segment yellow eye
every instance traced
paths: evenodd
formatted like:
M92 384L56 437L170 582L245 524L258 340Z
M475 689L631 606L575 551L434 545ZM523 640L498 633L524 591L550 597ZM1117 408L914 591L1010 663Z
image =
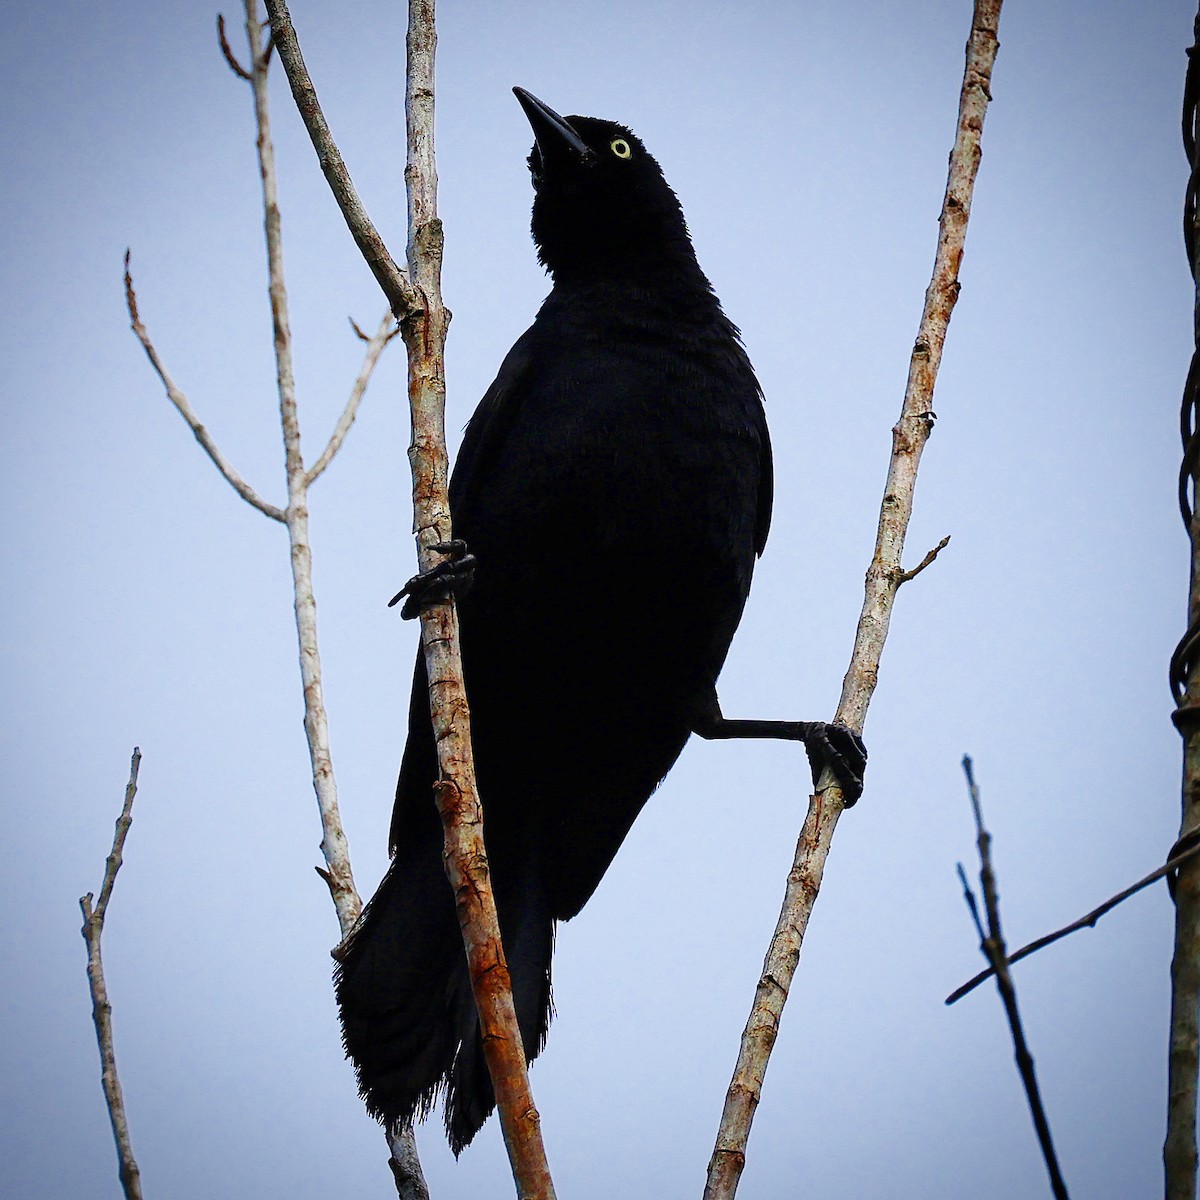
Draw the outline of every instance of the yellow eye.
M610 144L610 149L615 156L621 159L629 159L631 156L631 148L626 140L619 138L613 140Z

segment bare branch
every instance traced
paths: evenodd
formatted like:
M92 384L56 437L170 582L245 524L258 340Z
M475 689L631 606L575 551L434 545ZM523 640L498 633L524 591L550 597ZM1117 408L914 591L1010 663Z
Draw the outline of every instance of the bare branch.
M933 563L942 550L949 544L951 538L948 534L933 548L929 551L915 568L901 571L896 581L897 587L913 579Z
M284 66L295 102L317 154L319 163L354 239L398 321L423 308L421 295L392 257L362 204L328 126L302 56L288 9L283 0L268 0L266 7L270 18L272 42Z
M170 400L191 429L195 437L223 477L245 501L273 520L286 522L284 511L265 501L243 479L225 458L192 408L186 396L176 385L168 373L139 316L130 270L130 250L125 253L124 283L127 306L131 321L131 328L141 343Z
M981 936L980 949L992 967L1010 1028L1017 1065L1049 1176L1053 1195L1058 1200L1068 1200L1068 1193L1060 1170L1037 1082L1033 1058L1028 1048L1019 1011L1001 927L998 892L991 856L991 837L984 825L978 788L975 781L970 756L963 756L962 765L967 782L976 825L978 849L981 863L980 878L987 918L987 936ZM960 865L959 872L977 929L983 935L974 898Z
M390 1149L389 1166L392 1172L399 1200L430 1200L430 1195L417 1154L411 1125L388 1137Z
M309 487L326 468L340 449L356 417L360 403L384 348L400 332L390 311L385 313L375 334L368 338L352 320L352 326L359 337L368 344L362 366L353 386L345 407L323 452L306 474L305 482Z
M919 459L932 427L933 391L949 319L959 292L958 275L980 155L980 139L990 92L990 77L998 45L997 30L1002 0L975 0L954 143L941 215L935 263L912 356L901 416L893 430L893 449L880 513L875 550L867 575L864 602L835 720L861 733L876 680L896 594L904 574L901 563L904 539L911 514ZM781 913L769 947L741 1043L708 1170L704 1200L732 1200L742 1173L749 1131L812 909L818 894L833 832L844 808L844 798L831 772L826 770L812 795L787 883Z
M81 932L88 949L87 972L93 1007L93 1015L102 1067L102 1083L118 1155L120 1180L126 1200L141 1200L140 1170L133 1154L123 1095L117 1071L112 1026L112 1009L107 994L101 951L101 940L105 915L117 874L122 864L123 847L131 824L131 815L141 757L140 749L134 747L129 780L126 787L123 807L116 824L113 846L108 857L98 899L93 908L93 895L87 892L79 901L84 920Z
M1200 853L1200 842L1195 842L1186 849L1174 854L1167 862L1132 885L1117 893L1083 916L1058 930L1034 940L1008 956L1008 961L1011 965L1069 935L1082 929L1094 927L1100 918L1116 907L1154 882L1177 871L1181 865ZM946 997L944 1004L951 1005L964 997L993 975L993 969L989 967L972 978Z
M353 881L347 844L341 820L329 746L328 723L323 697L308 535L307 487L325 468L343 443L382 349L393 334L385 325L369 343L364 365L328 446L310 474L305 471L301 450L286 289L283 270L281 225L267 91L268 66L276 43L273 35L264 48L255 0L243 0L252 71L246 72L229 47L223 15L218 17L218 40L229 67L253 86L277 378L288 487L288 506L285 511L263 502L225 460L166 371L139 318L126 252L125 289L132 326L172 400L223 475L247 501L288 528L305 711L305 727L323 832L322 845L326 866L317 869L331 891L343 939L360 915L362 904ZM411 1129L399 1131L392 1141L392 1154L397 1155L396 1178L401 1200L428 1200Z
M321 846L343 938L361 914L362 904L353 880L348 847L341 819L329 742L328 719L324 703L308 530L307 479L301 451L286 285L284 276L281 224L274 153L270 127L267 82L267 60L262 49L262 26L257 17L257 0L244 0L247 36L253 68L253 88L268 264L269 290L289 502L286 514L294 589L294 606L304 698L304 722L323 833Z
M225 59L231 70L238 76L249 82L253 80L251 74L244 69L236 58L228 42L223 14L217 14L217 28L220 48Z
M283 262L282 235L273 144L270 129L267 78L272 49L278 44L274 29L264 50L256 0L244 0L246 31L253 68L253 83L276 364L289 500L286 516L294 587L294 603L304 701L304 722L323 834L321 845L326 867L317 869L330 889L343 941L363 910L353 877L348 845L341 818L329 740L328 718L324 700L308 529L307 488L329 463L347 433L386 337L369 357L331 442L311 473L305 471L301 448ZM411 1127L388 1139L399 1200L428 1200L427 1192Z

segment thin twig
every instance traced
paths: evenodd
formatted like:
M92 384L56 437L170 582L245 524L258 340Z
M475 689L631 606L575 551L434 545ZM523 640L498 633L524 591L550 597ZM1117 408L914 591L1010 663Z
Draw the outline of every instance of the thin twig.
M361 400L382 352L390 340L400 332L390 311L384 315L375 334L367 338L352 320L351 325L367 346L362 366L353 386L345 407L325 448L315 463L306 473L305 483L308 487L320 476L340 449L355 420Z
M1058 930L1034 940L1008 956L1009 965L1013 964L1077 931L1095 926L1099 919L1116 907L1154 882L1176 871L1181 865L1200 853L1200 843L1196 843L1132 885L1117 893L1083 916ZM992 976L994 970L990 967L972 978L946 997L944 1004L951 1005L964 997Z
M252 75L242 67L233 52L227 40L225 22L223 14L217 14L217 25L219 46L226 61L232 71L245 81L252 82Z
M265 501L243 479L225 458L192 408L185 394L177 387L166 369L139 316L130 270L130 251L126 249L124 261L124 284L127 307L131 321L131 328L141 343L170 400L191 429L195 437L223 477L245 501L273 520L286 522L284 511Z
M998 44L996 35L1002 0L975 0L957 123L939 229L935 262L911 359L901 416L893 430L893 449L880 512L874 556L868 570L863 606L835 720L861 733L876 680L895 598L903 573L901 562L904 539L910 518L920 457L933 425L933 391L949 319L959 292L958 274L980 155L980 138L990 92L990 78ZM812 909L818 894L833 833L845 803L832 773L826 770L812 796L788 879L781 913L769 947L741 1043L708 1170L704 1200L733 1200L744 1164L746 1143Z
M967 905L981 943L985 942L987 935L983 926L975 895L971 888L963 865L959 861L956 865L957 874L963 889L964 901Z
M133 1154L126 1112L116 1064L112 1024L112 1010L107 993L101 953L101 942L104 920L116 877L122 863L122 852L131 823L132 804L136 793L141 751L135 746L132 756L129 781L126 786L123 808L116 824L113 845L107 860L99 897L93 907L93 895L89 892L79 900L84 920L81 932L88 949L87 972L93 1007L93 1015L102 1067L102 1083L118 1155L120 1180L126 1200L141 1200L140 1170Z
M949 544L951 538L948 534L934 547L930 550L914 569L901 571L897 579L897 587L913 579L933 563L943 549Z
M980 878L987 918L987 934L981 937L980 950L993 968L1014 1044L1015 1058L1056 1200L1068 1200L1068 1193L1060 1170L1037 1082L1033 1058L1028 1048L1021 1020L1001 927L998 892L991 856L991 837L984 825L978 789L970 756L963 756L962 765L967 782L976 826L978 849L981 863ZM977 929L982 933L975 903L960 864L959 871Z

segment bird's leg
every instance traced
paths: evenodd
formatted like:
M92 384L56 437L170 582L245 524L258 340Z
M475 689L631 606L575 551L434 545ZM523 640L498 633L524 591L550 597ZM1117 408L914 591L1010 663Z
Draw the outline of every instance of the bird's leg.
M745 738L771 738L803 742L807 751L815 788L825 767L832 771L842 789L847 808L856 803L862 792L867 756L866 748L860 736L848 727L838 723L731 719L723 717L715 690L712 690L692 723L692 731L706 740Z
M476 557L468 552L466 542L461 539L454 539L447 542L435 543L428 548L448 557L434 567L409 579L404 586L388 603L389 608L404 598L400 616L407 621L416 618L424 606L446 600L451 594L457 597L465 595L473 583Z

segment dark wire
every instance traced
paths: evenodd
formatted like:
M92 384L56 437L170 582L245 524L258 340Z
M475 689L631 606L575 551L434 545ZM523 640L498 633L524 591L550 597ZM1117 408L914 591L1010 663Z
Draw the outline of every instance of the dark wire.
M1200 191L1200 161L1197 156L1200 109L1200 14L1194 26L1195 45L1188 49L1188 64L1185 79L1182 115L1182 137L1191 170L1185 194L1183 221L1184 240L1193 281L1200 285L1200 263L1197 258L1197 198ZM1194 311L1194 349L1184 388L1180 425L1183 455L1179 479L1179 502L1181 515L1190 538L1193 533L1197 476L1200 465L1200 433L1197 426L1200 413L1200 303ZM1188 683L1200 646L1200 613L1197 614L1172 655L1170 666L1170 682L1176 705L1183 708ZM1176 714L1176 725L1181 725L1182 711Z

